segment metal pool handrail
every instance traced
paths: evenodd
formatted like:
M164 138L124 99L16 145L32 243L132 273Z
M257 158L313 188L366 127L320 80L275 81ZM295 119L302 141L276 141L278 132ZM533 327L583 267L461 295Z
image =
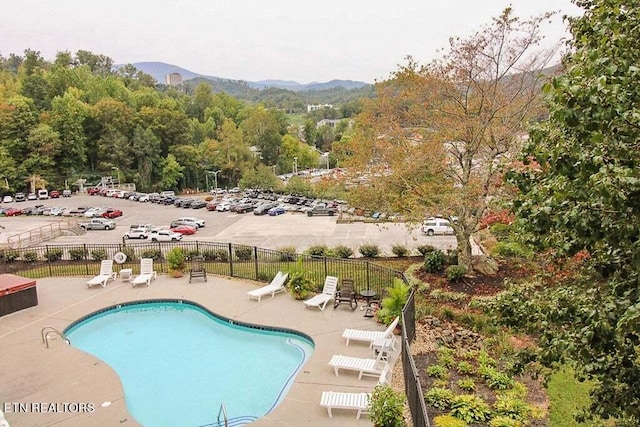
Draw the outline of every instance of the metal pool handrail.
M218 414L217 421L217 425L221 424L220 423L220 415L222 414L224 418L223 417L225 427L228 427L228 420L226 410L224 404L225 403L221 403Z

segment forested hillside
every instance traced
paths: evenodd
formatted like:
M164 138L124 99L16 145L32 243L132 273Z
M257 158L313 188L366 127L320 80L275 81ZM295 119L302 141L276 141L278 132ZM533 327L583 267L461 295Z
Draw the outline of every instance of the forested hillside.
M28 50L22 55L0 56L0 181L5 184L1 192L31 191L33 185L62 188L67 182L70 186L79 179L96 180L101 176L119 174L123 181L134 182L142 191L204 187L208 171L220 171L217 178L220 185L236 185L247 171L267 169L272 172L288 172L296 156L299 169L316 166L319 154L315 148L315 126L309 124L305 134L310 145L298 140L298 129L289 129L287 117L281 106L285 104L299 108L294 92L270 89L264 91L264 99L248 89L247 96L251 102L243 101L224 91L215 91L205 82L194 82L186 92L167 88L159 91L152 77L129 65L114 70L112 58L85 51L75 53L59 52L53 62L45 61L37 51ZM330 149L332 138L323 138L323 150Z

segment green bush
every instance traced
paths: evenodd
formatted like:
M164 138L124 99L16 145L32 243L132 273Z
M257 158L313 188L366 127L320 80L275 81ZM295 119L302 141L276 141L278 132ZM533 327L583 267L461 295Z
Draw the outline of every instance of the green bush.
M468 362L463 360L458 363L456 369L459 374L466 375L470 375L474 373L475 369L472 364Z
M91 256L92 260L97 261L101 261L106 259L107 258L107 254L105 249L95 249L91 251Z
M457 302L465 300L468 295L462 292L457 292L445 291L441 289L434 289L429 293L429 297L437 301L452 302Z
M491 234L495 237L497 241L505 241L509 239L511 232L511 226L506 224L500 223L494 223L490 228Z
M160 249L145 249L141 254L141 258L150 258L154 260L155 261L159 261L163 259L163 257L162 253Z
M525 423L532 416L532 407L523 400L507 395L499 395L494 405L494 409L497 414L503 416Z
M4 260L8 262L12 262L18 259L19 258L19 254L17 251L13 250L0 250L0 260Z
M289 276L287 286L290 294L297 300L303 300L307 298L314 290L315 285L313 281L307 277L306 272L298 270L289 273Z
M425 371L427 375L434 378L438 378L442 379L447 377L449 373L449 370L444 366L436 364L437 365L432 365L428 367Z
M170 271L175 271L182 272L186 267L186 254L183 248L178 247L174 247L169 251L167 255L167 259L168 267Z
M457 384L460 389L467 392L471 392L475 390L476 386L474 380L470 378L465 378L467 379L461 379L457 381Z
M446 268L446 275L449 282L455 283L459 282L466 273L467 272L466 267L459 265L451 265Z
M197 249L190 249L185 253L186 259L186 260L190 260L201 255L200 251Z
M344 245L339 245L333 248L333 250L334 254L339 258L350 258L353 254L353 250L350 248Z
M397 256L398 257L405 257L408 255L409 251L406 246L399 244L395 244L397 245L393 245L391 249L393 254Z
M63 254L63 250L60 248L48 248L44 256L47 261L52 262L57 261L62 259Z
M410 287L402 280L398 278L395 278L392 287L388 289L388 294L382 301L382 308L376 312L377 320L386 325L388 325L392 323L396 317L400 316L402 309L406 303L410 292Z
M29 263L37 261L38 257L37 253L34 251L27 251L22 254L22 258L25 262L29 262Z
M445 254L439 250L435 250L430 252L425 255L424 266L425 270L429 273L438 273L442 272L445 266Z
M235 254L237 258L241 261L247 261L252 259L253 253L253 248L251 247L240 247L235 249Z
M82 260L86 258L88 254L87 248L83 247L74 247L69 249L69 255L71 260Z
M438 350L438 363L443 366L449 368L453 366L455 362L455 350L447 347L440 347Z
M452 415L468 423L481 422L487 421L490 418L491 410L488 404L481 398L475 395L463 394L455 397L451 405L451 415Z
M467 427L468 424L461 420L450 415L441 415L433 418L434 426L437 427Z
M443 411L449 409L455 397L455 395L453 391L447 388L441 387L432 387L424 394L424 398L426 403L431 406L435 408Z
M447 249L447 251L445 257L445 265L457 265L458 261L459 253L457 249Z
M489 423L489 427L523 427L522 423L518 421L505 416L495 416Z
M421 245L415 248L422 256L426 256L427 254L436 250L437 249L433 246L431 245Z
M360 254L364 257L368 257L373 258L378 256L380 252L378 245L374 244L364 244L360 246L358 250Z
M383 384L379 384L374 388L369 405L369 420L379 427L405 427L404 416L404 406L406 398L403 393L393 390L389 385Z
M481 365L478 369L478 373L482 376L488 387L493 390L504 390L508 389L513 386L514 382L513 378L507 374L500 371L493 367L485 365Z
M316 244L318 245L313 245L308 248L305 252L307 254L313 256L326 256L328 251L328 247L326 245L320 244Z
M505 242L497 242L493 249L493 253L499 256L504 257L526 257L528 254L526 248L521 244L516 242L509 241Z
M121 252L125 254L127 258L128 261L134 261L136 260L136 256L134 248L130 246L126 246L122 248Z
M295 246L284 246L286 247L281 247L275 250L280 251L279 256L279 261L284 262L286 262L295 261L295 260L297 256L297 250Z

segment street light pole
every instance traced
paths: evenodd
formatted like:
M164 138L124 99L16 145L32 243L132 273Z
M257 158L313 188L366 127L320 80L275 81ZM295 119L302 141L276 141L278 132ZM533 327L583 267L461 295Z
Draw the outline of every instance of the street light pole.
M116 171L118 180L118 188L120 185L120 173L119 168L114 166L113 168L112 166L112 170Z
M217 193L218 187L217 176L220 171L219 169L218 171L214 171L213 174L214 174L215 186L216 193Z
M297 169L298 165L297 163L298 157L294 157L293 164L293 174L296 175L297 173Z

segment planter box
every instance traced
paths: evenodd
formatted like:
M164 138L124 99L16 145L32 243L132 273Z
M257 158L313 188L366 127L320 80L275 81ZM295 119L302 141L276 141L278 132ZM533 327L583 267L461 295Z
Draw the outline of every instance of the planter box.
M0 317L26 308L38 305L37 292L37 287L35 279L26 278L10 274L0 274Z

